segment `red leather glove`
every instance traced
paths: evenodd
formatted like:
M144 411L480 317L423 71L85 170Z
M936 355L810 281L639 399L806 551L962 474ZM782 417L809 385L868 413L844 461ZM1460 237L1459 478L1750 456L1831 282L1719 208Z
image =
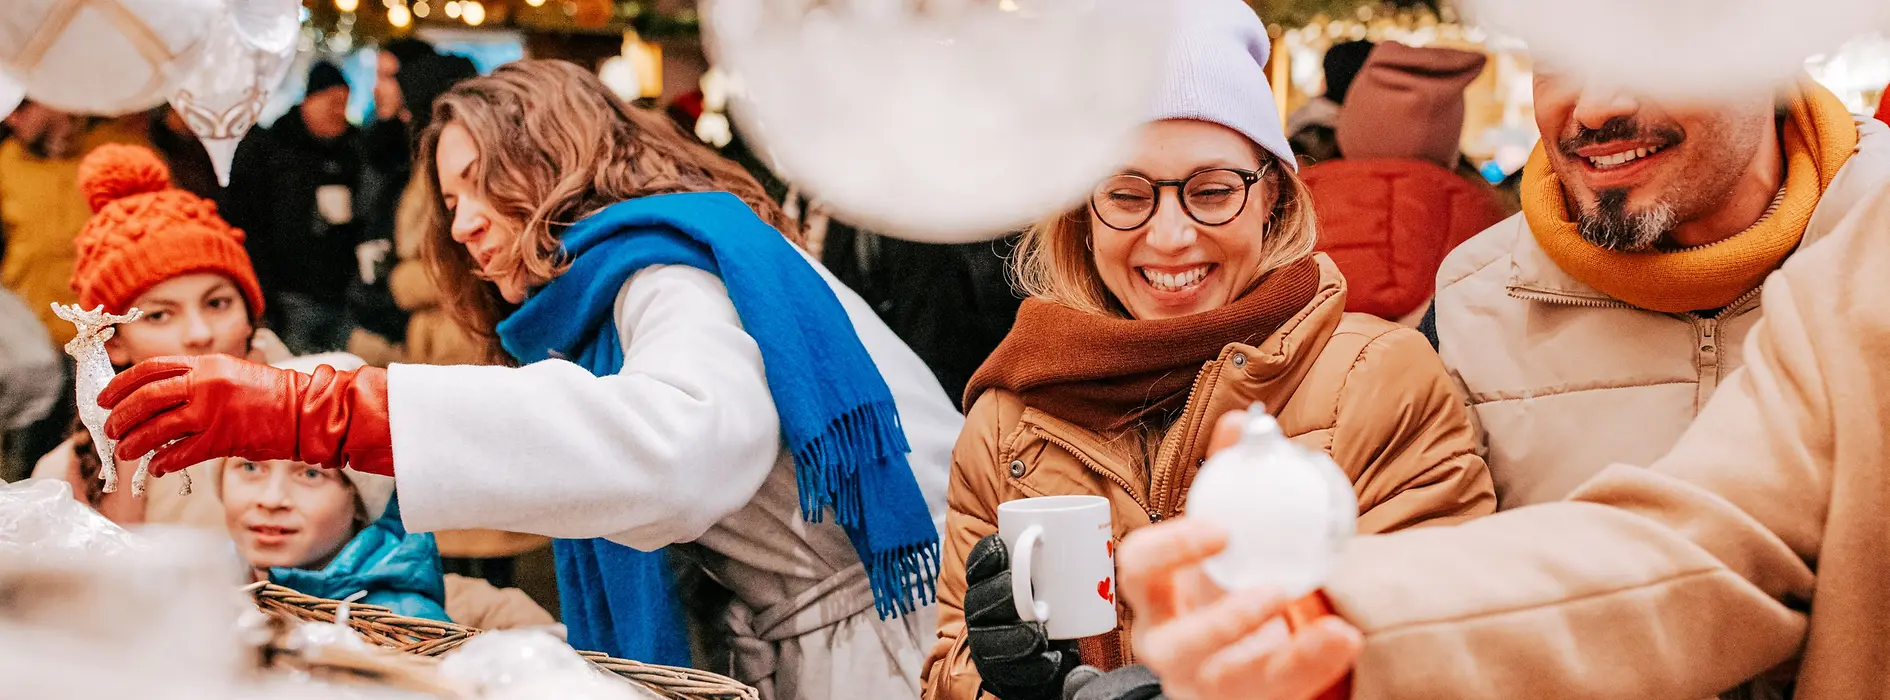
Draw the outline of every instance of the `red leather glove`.
M1316 590L1290 603L1283 614L1289 631L1294 632L1322 617L1336 614L1323 590ZM1339 682L1319 695L1315 700L1348 700L1352 695L1352 673L1348 672Z
M160 476L215 458L238 457L256 461L284 459L393 476L393 466L385 370L370 367L342 373L323 365L313 375L266 366L223 355L160 358L140 363L115 377L99 396L100 406L112 411L104 430L117 442L117 459L129 463L156 449L150 472Z

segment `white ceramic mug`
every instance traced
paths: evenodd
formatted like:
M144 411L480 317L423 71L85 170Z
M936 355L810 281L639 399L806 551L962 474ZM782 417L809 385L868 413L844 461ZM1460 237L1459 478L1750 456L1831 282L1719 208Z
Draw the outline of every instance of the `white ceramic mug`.
M1002 503L998 509L999 534L1010 554L1014 603L1020 619L1044 623L1049 638L1063 640L1093 636L1116 630L1118 620L1115 602L1114 553L1109 501L1099 495L1033 497Z

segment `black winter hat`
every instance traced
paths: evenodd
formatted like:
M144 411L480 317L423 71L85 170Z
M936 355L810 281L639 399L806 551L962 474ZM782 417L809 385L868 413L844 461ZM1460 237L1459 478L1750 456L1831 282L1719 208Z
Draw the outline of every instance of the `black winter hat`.
M326 61L315 63L310 71L305 94L312 95L337 86L344 87L348 85L340 69L333 64Z

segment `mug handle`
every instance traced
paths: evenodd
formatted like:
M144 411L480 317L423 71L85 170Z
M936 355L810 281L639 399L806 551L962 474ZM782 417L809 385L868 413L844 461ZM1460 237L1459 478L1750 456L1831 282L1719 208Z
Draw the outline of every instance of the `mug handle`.
M1050 615L1049 604L1035 600L1031 575L1034 552L1041 544L1044 531L1041 525L1029 525L1019 538L1011 554L1011 576L1014 606L1020 619L1025 622L1047 623Z

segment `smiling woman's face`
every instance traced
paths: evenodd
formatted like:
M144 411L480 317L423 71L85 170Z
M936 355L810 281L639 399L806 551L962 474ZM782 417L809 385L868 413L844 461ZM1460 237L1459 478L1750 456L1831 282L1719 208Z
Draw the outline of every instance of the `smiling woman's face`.
M449 123L441 130L435 154L443 203L450 219L450 232L453 240L465 247L481 271L481 276L493 282L505 300L514 304L522 303L530 290L526 278L516 269L499 269L495 263L511 259L504 251L514 250L522 231L520 223L512 220L494 207L476 180L476 169L481 153L470 132L458 123Z
M1245 202L1232 219L1218 225L1205 225L1190 216L1179 201L1185 195L1203 198L1243 196L1233 183L1209 184L1215 191L1179 193L1171 186L1158 190L1152 217L1131 230L1116 230L1104 222L1093 205L1089 210L1094 265L1104 286L1133 318L1147 321L1201 313L1230 304L1257 282L1267 252L1262 243L1276 196L1271 178L1264 178L1244 193ZM1254 144L1241 134L1219 124L1190 120L1163 120L1145 127L1138 150L1122 172L1149 180L1187 180L1195 174L1210 169L1262 170L1264 161ZM1132 192L1112 192L1106 182L1092 198L1136 197Z

